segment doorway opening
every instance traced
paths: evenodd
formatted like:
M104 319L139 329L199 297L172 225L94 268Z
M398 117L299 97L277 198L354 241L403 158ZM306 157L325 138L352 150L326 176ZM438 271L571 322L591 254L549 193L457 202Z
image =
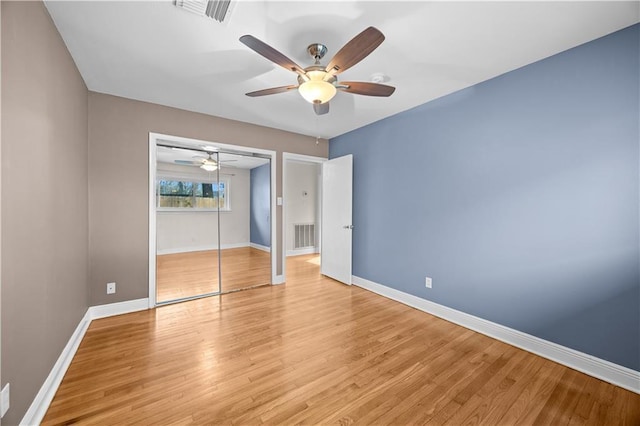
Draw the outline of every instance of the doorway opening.
M271 284L275 282L276 262L275 222L271 216L275 209L275 152L271 151L150 133L149 228L149 296L151 306L222 294Z
M283 273L286 274L287 268L287 260L295 256L296 265L306 264L319 266L321 259L322 243L321 239L322 173L322 164L328 159L324 158L288 153L283 153L283 225L282 229L283 253Z

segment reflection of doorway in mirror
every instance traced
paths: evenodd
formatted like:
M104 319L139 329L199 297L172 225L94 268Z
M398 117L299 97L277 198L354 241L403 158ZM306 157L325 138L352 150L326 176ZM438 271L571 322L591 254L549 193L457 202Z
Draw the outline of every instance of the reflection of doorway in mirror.
M252 160L251 166L248 170L248 195L246 196L248 205L248 212L244 213L243 229L248 229L247 247L233 251L223 251L222 262L223 275L222 280L222 292L234 291L240 289L271 284L271 165L269 160L258 158L248 157L243 160ZM226 227L221 220L221 234L224 238Z

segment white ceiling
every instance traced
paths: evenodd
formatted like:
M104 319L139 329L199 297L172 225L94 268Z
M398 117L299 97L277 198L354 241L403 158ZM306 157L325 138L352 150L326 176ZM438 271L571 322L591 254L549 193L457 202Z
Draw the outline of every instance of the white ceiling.
M626 27L639 21L640 2L502 2L292 1L241 1L235 3L230 19L223 24L176 8L171 1L111 2L79 1L47 1L46 5L90 90L179 108L325 138L336 136ZM307 44L322 42L329 47L323 65L350 39L368 26L375 26L386 35L385 42L359 64L341 74L339 79L369 81L373 73L385 73L397 90L390 98L374 98L339 92L331 102L331 113L318 117L296 91L257 98L245 97L246 92L277 86L296 84L296 75L271 63L238 41L240 35L251 34L277 49L303 67L313 62L306 52Z

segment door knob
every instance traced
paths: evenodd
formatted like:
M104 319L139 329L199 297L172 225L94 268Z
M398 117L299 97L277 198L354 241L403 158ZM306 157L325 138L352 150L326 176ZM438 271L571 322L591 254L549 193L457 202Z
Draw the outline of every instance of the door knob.
M346 225L342 227L345 229L354 229L354 226L352 225Z

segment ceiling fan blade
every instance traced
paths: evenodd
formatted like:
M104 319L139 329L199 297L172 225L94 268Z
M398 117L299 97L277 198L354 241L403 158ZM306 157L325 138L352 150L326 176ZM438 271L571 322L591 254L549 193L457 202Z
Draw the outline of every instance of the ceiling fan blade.
M387 97L394 93L395 87L390 86L376 83L364 82L340 82L340 84L337 88L343 91L350 93L362 95L372 96Z
M304 69L303 69L290 59L270 46L258 39L250 35L242 35L239 40L248 47L267 59L284 68L302 75L306 75Z
M290 90L297 89L298 85L292 85L288 86L283 86L266 89L256 91L252 92L246 93L247 96L254 97L269 95L280 93L282 93Z
M329 111L329 102L325 102L327 103L315 103L313 104L313 108L317 116L318 115L323 115L328 113Z
M338 74L357 64L377 48L385 39L384 35L377 29L373 27L368 27L342 47L331 60L325 70L334 75Z
M173 161L177 164L188 165L199 165L203 163L201 161L197 161L179 160L175 160Z

